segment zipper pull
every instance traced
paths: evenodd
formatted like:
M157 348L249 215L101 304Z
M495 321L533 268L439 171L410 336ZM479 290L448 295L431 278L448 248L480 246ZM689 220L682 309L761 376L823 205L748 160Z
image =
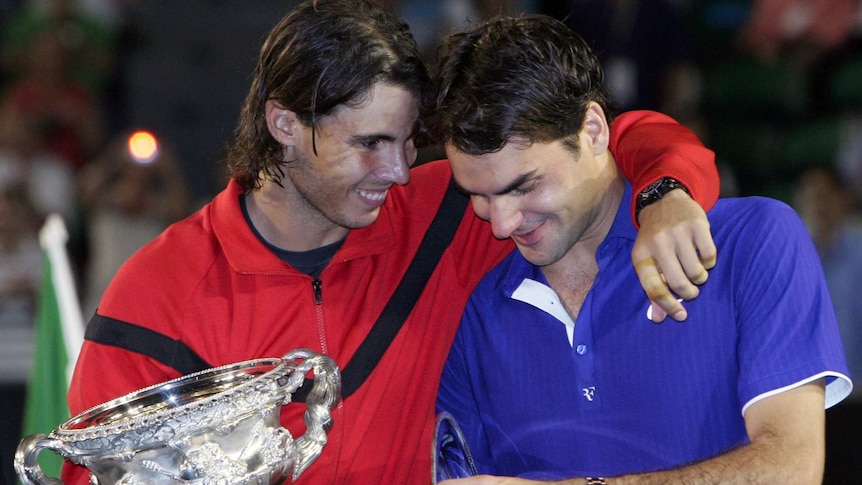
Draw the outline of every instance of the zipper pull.
M319 305L322 304L322 281L318 279L314 279L312 283L312 287L313 291L315 304Z

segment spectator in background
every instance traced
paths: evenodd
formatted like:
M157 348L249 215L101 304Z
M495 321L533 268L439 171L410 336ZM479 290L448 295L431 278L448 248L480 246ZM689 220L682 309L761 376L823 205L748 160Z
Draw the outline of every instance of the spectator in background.
M119 267L137 250L153 239L170 224L187 215L190 202L190 195L183 180L176 154L160 140L156 141L155 153L134 156L130 147L132 132L119 135L107 145L103 152L83 169L80 176L81 202L86 214L86 227L89 249L83 307L85 315L92 315L103 292Z
M21 2L20 8L7 19L0 40L0 56L2 67L10 78L14 78L27 71L33 55L32 45L39 43L45 33L50 33L58 38L68 62L70 78L95 94L101 92L112 78L118 39L115 27L79 7L78 2L74 0L34 0Z
M30 364L28 355L20 355L20 351L31 347L29 337L23 344L10 347L10 337L21 334L18 329L31 336L35 305L35 298L41 275L41 251L37 236L41 219L31 205L26 193L20 186L0 186L0 326L2 326L3 370L0 374L5 382L9 378L25 383ZM7 359L10 353L5 350L12 350L23 359Z
M837 169L857 204L862 204L862 110L859 112L844 119L844 126L836 160Z
M111 38L110 34L120 29L125 19L127 10L141 0L71 0L72 8L76 17L83 18L84 24L95 24L97 30L101 31L101 37ZM27 0L26 2L31 8L40 9L57 8L53 5L58 0Z
M858 0L754 0L748 20L741 28L737 40L737 45L741 53L767 65L784 65L804 74L808 84L807 105L812 113L846 108L835 104L828 94L832 89L830 82L835 74L846 61L857 58L862 41L862 2Z
M817 166L805 170L796 182L793 203L808 228L820 256L845 348L845 352L851 376L857 379L862 375L862 299L859 295L859 289L862 285L862 221L857 203L844 178L832 166ZM862 391L857 387L845 403L830 410L827 414L827 436L825 485L842 485L856 482L862 471Z
M32 363L33 338L36 297L41 275L41 250L37 236L41 219L30 203L25 189L4 177L0 177L0 337L0 420L0 462L2 466L0 477L6 483L14 483L14 475L11 464L20 435L26 386Z
M642 109L659 110L689 124L696 113L699 100L700 74L694 64L693 37L686 27L684 8L668 0L567 0L564 9L558 13L569 27L583 37L596 53L605 69L605 85L621 110Z
M78 200L76 175L72 167L56 154L50 152L40 134L34 120L28 117L10 105L0 106L0 179L3 185L15 184L23 188L37 213L42 217L54 212L60 214L68 225L74 225L78 219Z
M7 87L0 98L0 109L13 115L35 130L35 135L40 136L47 149L60 157L76 170L103 144L102 110L98 98L68 75L68 52L58 31L42 31L29 46L29 61L23 74Z
M440 38L452 30L495 14L510 13L527 10L530 4L530 0L441 0L432 2L425 0L389 0L383 2L408 23L419 47L425 57L431 59Z
M802 67L812 62L823 53L836 48L857 32L862 15L862 7L858 0L754 0L748 22L741 29L739 40L744 50L766 60L773 60L783 55L792 58Z
M849 368L854 377L862 377L862 299L859 294L862 283L862 219L853 195L836 170L827 166L818 166L806 170L799 178L795 193L795 205L807 227L818 250L844 342ZM857 388L851 398L862 403L862 391Z

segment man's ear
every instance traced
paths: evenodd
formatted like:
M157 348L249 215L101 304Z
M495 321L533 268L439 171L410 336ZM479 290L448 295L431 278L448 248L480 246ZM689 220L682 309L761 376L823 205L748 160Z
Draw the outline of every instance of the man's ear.
M298 132L298 120L294 112L283 107L276 100L268 100L265 105L265 114L268 130L275 140L283 146L296 146L298 142L297 138Z
M599 104L591 101L588 105L584 118L583 129L589 140L590 145L595 155L599 155L608 149L610 135L609 126L603 110Z

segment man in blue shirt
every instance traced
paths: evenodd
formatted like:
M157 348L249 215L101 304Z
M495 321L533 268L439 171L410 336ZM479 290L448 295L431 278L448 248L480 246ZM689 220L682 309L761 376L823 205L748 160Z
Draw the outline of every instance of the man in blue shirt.
M444 141L456 182L471 198L475 213L489 221L497 238L512 238L518 249L486 276L469 301L439 387L438 410L450 412L461 426L482 474L523 477L523 481L486 476L464 480L464 484L530 483L527 479L566 479L565 484L672 483L821 483L824 464L824 409L844 399L852 391L835 318L817 254L797 214L781 202L763 198L721 200L708 215L717 247L722 255L697 299L689 302L686 323L652 323L652 307L629 260L636 234L630 223L633 196L636 212L647 201L672 193L674 180L662 180L636 196L617 170L607 146L610 113L600 65L587 45L571 30L546 16L492 19L471 31L450 36L442 51L432 132Z

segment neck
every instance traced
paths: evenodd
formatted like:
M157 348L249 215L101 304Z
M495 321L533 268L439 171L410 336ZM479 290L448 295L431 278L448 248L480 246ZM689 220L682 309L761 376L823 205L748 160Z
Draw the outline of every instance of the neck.
M346 237L350 230L337 225L314 210L305 210L309 203L298 194L271 181L267 180L261 188L245 195L249 216L255 228L267 242L279 248L297 252L313 250L336 242Z
M572 318L576 319L580 309L599 271L596 255L598 247L607 235L614 222L625 187L625 180L618 176L611 179L600 201L592 215L593 221L584 233L563 258L551 265L543 267L542 271L551 286L560 297L563 304Z
M542 268L546 276L555 273L566 274L576 271L583 272L594 267L595 271L588 271L595 275L597 268L595 257L598 247L605 238L610 230L616 217L625 189L625 179L616 172L612 171L612 176L608 178L604 186L601 197L593 210L586 216L591 220L583 233L564 256L558 261ZM600 180L590 182L600 184Z

